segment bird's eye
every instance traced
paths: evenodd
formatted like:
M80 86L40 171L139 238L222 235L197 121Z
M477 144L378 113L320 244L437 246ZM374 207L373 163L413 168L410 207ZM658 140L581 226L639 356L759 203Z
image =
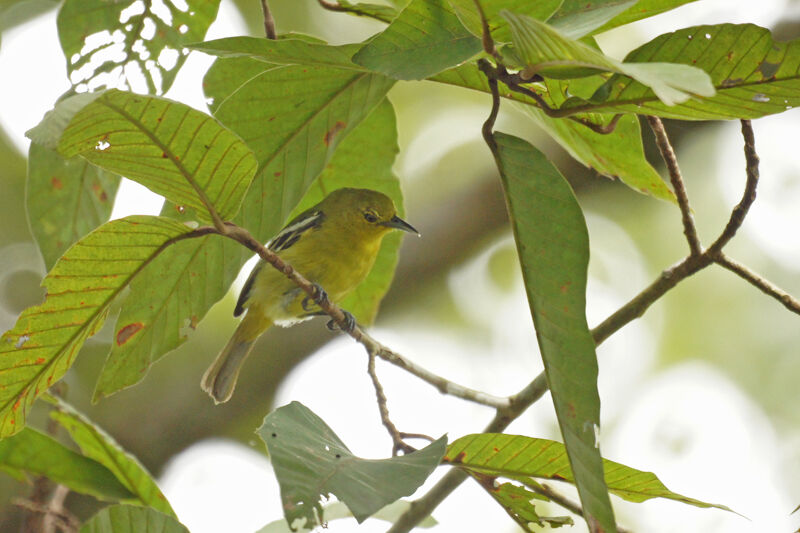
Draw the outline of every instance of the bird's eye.
M373 223L377 222L378 218L376 215L370 212L366 212L365 214L364 212L364 217L368 222Z

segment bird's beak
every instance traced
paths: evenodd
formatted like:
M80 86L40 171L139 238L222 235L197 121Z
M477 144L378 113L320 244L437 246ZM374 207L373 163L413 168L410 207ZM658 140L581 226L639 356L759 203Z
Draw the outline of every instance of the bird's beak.
M395 215L388 221L380 223L382 225L390 228L399 229L407 232L414 233L420 236L420 233L412 226L407 222Z

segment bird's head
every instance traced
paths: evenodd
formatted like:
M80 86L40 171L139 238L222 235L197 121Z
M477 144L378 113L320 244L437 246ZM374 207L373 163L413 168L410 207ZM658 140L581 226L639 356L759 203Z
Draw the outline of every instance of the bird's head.
M343 188L330 193L319 206L331 222L336 218L336 223L341 224L352 234L367 238L379 239L394 228L419 235L418 231L398 216L395 205L389 197L382 193L367 189Z

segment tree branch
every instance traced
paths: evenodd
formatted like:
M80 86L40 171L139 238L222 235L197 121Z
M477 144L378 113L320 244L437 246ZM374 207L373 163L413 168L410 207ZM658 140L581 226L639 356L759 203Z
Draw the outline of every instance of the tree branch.
M268 4L268 0L261 0L261 3L263 15L265 32L267 38L273 40L277 39L274 16L273 18Z
M390 418L388 410L387 401L383 388L377 376L375 368L375 354L368 353L368 367L367 369L375 390L380 415L382 423L387 430L393 442L393 456L396 456L398 452L409 453L417 450L404 442L401 434Z
M773 297L781 303L790 311L800 314L800 301L799 301L769 281L763 278L744 265L739 263L720 252L715 258L715 262L724 268L736 274L769 296Z
M691 256L698 256L702 251L702 246L698 237L691 210L686 190L675 153L660 118L653 116L647 116L647 120L655 136L658 148L666 164L681 213L685 237L689 245Z

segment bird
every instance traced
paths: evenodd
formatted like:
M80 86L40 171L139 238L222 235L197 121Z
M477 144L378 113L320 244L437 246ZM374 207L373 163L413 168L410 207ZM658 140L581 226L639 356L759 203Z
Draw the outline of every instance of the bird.
M268 248L319 288L322 295L337 303L362 282L372 268L384 236L393 230L400 230L420 235L416 229L397 215L397 210L391 198L378 191L356 188L341 188L333 191L317 204L295 217L267 244ZM217 404L228 401L232 396L240 370L259 336L273 325L288 326L322 313L318 305L309 299L305 292L283 274L261 259L253 269L242 289L234 310L235 317L245 314L229 341L203 375L201 386ZM350 326L356 324L351 314L345 313Z

